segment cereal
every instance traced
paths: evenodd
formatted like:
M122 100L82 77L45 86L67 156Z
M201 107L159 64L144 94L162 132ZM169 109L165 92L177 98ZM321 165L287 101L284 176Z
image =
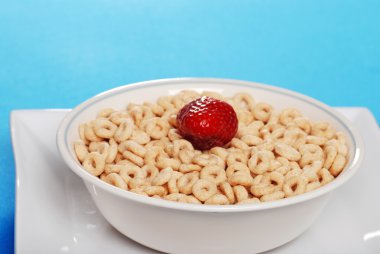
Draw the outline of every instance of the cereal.
M304 117L298 109L288 107L277 112L272 105L262 102L256 103L248 93L239 93L230 98L225 97L218 93L206 91L201 93L193 91L182 91L175 95L159 97L156 102L131 103L123 110L108 108L99 111L94 120L78 125L79 140L73 144L75 155L86 171L105 182L121 189L149 197L160 198L171 201L195 204L218 205L230 205L255 204L288 198L317 189L333 181L344 169L347 163L349 152L345 136L342 132L336 131L328 122L316 122ZM194 148L193 144L184 138L177 128L176 115L185 104L205 95L226 101L233 107L239 120L237 133L231 141L223 147L214 147L209 150L201 151Z

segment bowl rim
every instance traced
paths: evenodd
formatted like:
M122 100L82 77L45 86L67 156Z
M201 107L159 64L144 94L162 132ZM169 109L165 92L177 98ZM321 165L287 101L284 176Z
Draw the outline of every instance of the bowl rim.
M84 181L92 184L111 194L142 204L171 209L199 212L243 212L265 210L297 204L322 196L329 193L340 186L352 177L357 171L364 157L364 145L361 137L355 127L342 115L334 109L323 103L315 99L300 93L270 85L248 81L234 79L212 78L173 78L152 80L123 85L100 93L92 97L81 103L74 108L64 117L59 126L56 137L56 141L59 154L67 166ZM87 172L78 162L73 159L69 151L70 144L66 143L67 130L71 123L76 117L78 113L95 103L110 96L136 89L140 89L152 86L180 83L209 83L244 86L257 89L261 89L297 98L321 109L341 123L351 137L354 142L354 154L350 164L346 166L344 173L340 175L331 182L315 190L292 197L273 201L256 204L232 205L216 205L194 204L183 203L148 197L118 188L103 181Z

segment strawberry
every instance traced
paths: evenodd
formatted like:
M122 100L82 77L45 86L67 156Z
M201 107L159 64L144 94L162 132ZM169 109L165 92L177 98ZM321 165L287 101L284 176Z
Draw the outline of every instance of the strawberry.
M227 103L207 96L203 96L185 105L178 113L176 118L179 132L183 137L192 143L194 147L200 150L207 150L215 146L222 146L228 143L236 134L238 127L238 120L234 109Z

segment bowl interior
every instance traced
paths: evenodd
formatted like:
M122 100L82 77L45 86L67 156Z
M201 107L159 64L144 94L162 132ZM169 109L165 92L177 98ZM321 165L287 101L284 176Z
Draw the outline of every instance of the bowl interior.
M70 160L63 155L64 159L74 161L78 166L73 171L82 170L74 152L72 144L79 139L78 127L80 124L94 119L99 111L105 108L112 108L118 110L125 109L129 103L155 102L158 96L173 95L183 90L194 90L199 92L206 91L212 91L220 93L226 96L231 96L239 92L245 92L251 94L256 102L264 102L273 106L277 111L290 107L297 108L305 116L314 121L327 121L337 130L345 132L349 148L349 161L345 169L338 178L344 178L344 174L351 174L355 167L352 167L359 159L360 152L357 135L350 125L347 120L334 110L324 104L306 96L291 91L257 83L233 80L217 79L190 79L172 79L151 81L135 84L123 86L100 94L86 101L75 108L64 120L60 128L58 135L58 145L61 151L66 150L70 157ZM61 136L64 144L60 144L59 136ZM88 177L92 177L87 171ZM106 184L99 180L100 184Z

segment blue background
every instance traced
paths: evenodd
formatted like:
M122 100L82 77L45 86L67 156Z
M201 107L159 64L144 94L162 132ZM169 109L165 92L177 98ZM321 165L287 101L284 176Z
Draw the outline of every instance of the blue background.
M30 108L70 108L100 92L123 84L153 79L175 77L210 77L233 78L261 82L291 89L309 95L333 106L368 106L379 122L380 116L380 0L325 0L311 1L299 0L195 1L96 0L0 1L0 181L0 249L2 253L13 253L14 193L14 165L10 139L8 119L11 110Z

